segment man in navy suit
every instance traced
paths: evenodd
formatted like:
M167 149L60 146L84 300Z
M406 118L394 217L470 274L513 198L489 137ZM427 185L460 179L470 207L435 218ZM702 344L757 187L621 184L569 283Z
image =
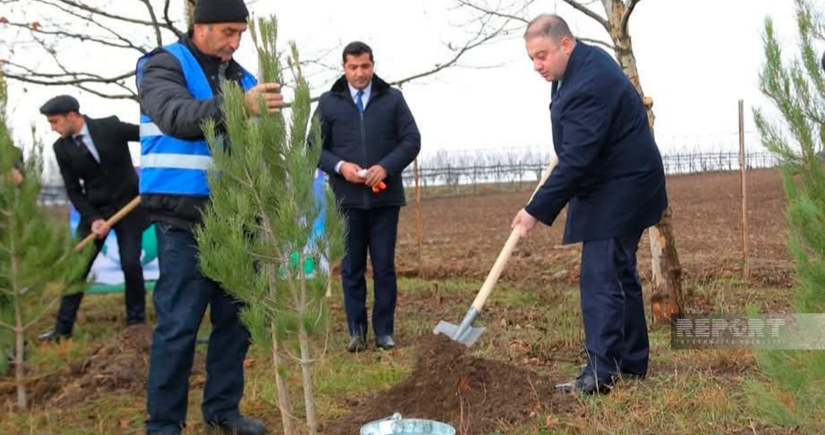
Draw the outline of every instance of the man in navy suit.
M530 203L518 213L512 224L525 237L538 221L551 226L564 206L568 206L563 243L583 242L580 287L588 363L582 372L569 387L586 394L609 391L617 377L645 377L648 365L649 347L641 285L636 268L636 251L643 231L659 221L667 205L665 178L661 157L649 127L647 115L641 97L613 59L604 51L576 40L564 20L556 15L541 15L530 23L524 36L528 54L536 71L552 85L551 119L555 152L558 157L558 164Z

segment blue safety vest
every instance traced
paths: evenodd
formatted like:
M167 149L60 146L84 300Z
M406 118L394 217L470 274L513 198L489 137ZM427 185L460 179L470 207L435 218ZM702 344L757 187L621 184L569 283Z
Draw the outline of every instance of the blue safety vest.
M210 194L207 173L212 164L212 158L208 143L205 139L195 140L187 140L179 139L163 133L158 127L146 114L141 112L140 136L141 146L140 175L140 194L157 194L206 197ZM179 42L163 47L178 60L182 68L188 89L195 99L200 100L213 98L214 94L204 71L191 51L183 44ZM256 78L242 68L243 74L240 83L245 92L257 84ZM142 56L138 63L136 74L139 87L146 61L151 57L152 53Z

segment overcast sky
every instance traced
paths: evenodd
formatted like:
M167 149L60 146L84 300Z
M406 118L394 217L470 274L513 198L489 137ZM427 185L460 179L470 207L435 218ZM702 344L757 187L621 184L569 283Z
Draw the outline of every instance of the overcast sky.
M648 0L640 2L631 20L630 27L643 88L655 103L657 142L664 153L695 149L714 150L736 150L738 125L737 100L745 99L749 148L759 146L750 110L753 105L768 105L758 90L758 74L763 61L762 32L766 15L774 17L780 37L787 52L794 53L796 29L793 0L724 0L658 1ZM441 150L501 149L552 146L549 117L550 85L533 71L519 34L509 39L477 50L462 60L463 67L451 69L432 77L405 85L403 91L422 133L422 153L431 154ZM386 79L396 79L421 71L450 57L446 44L465 41L468 30L459 26L468 18L449 0L335 0L257 1L249 8L258 15L274 13L279 16L281 43L294 39L306 58L330 51L325 61L332 65L340 64L340 50L348 41L361 40L374 47L377 74ZM47 88L10 82L10 111L15 135L20 143L30 143L29 127L33 122L47 146L57 138L37 110L46 99L59 93L71 93L79 98L83 113L93 117L116 115L125 121L138 123L138 105L131 101L109 101L69 88ZM133 66L137 58L129 52L114 56L91 49L90 45L74 43L71 47L77 66L94 65L95 70L120 72ZM536 1L529 13L557 12L567 19L576 35L607 40L607 35L593 21L559 1ZM252 70L257 67L250 37L246 36L235 58ZM47 23L46 11L29 8L16 18ZM311 77L314 86L321 91L337 73L332 71ZM134 8L136 3L109 0L111 10ZM36 65L42 59L28 58ZM18 50L14 56L26 56Z

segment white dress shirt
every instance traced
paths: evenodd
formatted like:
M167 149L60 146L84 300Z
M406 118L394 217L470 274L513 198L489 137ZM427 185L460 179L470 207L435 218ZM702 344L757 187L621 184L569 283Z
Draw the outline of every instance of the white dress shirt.
M89 132L88 125L85 121L84 125L80 133L74 136L76 141L78 137L82 136L82 142L88 149L96 161L100 164L100 157L92 138Z
M362 102L364 108L366 108L371 95L372 83L370 82L367 87L363 89L363 94L361 98ZM350 84L348 82L348 85L353 102L357 105L357 101L358 99L357 95L359 90L355 88ZM343 159L336 164L334 169L336 173L340 174L340 169L344 162Z

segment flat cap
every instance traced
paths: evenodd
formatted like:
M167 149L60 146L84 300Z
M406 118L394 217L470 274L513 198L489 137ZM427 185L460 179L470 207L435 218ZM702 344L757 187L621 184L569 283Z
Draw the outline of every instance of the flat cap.
M79 103L74 97L67 95L61 95L48 100L40 109L41 114L48 116L53 115L59 115L66 114L70 112L79 112Z

